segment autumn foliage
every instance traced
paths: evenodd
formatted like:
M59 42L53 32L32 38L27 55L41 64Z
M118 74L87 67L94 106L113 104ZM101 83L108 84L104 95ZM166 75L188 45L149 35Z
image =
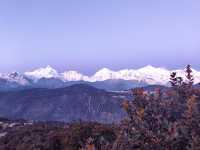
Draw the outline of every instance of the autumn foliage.
M200 105L199 101L200 91L193 87L193 81L192 70L190 64L186 68L186 81L182 77L178 77L174 71L170 77L171 88L166 91L162 91L159 89L151 93L147 93L143 88L138 88L131 91L135 100L129 101L125 101L122 105L128 116L121 124L121 132L118 137L113 146L113 150L132 150L136 149L153 150L196 150L200 149Z

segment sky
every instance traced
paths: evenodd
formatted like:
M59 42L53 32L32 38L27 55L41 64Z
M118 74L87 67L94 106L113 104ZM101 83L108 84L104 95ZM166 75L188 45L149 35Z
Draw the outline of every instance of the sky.
M182 68L187 64L191 64L195 69L200 70L200 2L199 0L0 0L0 72L7 72L16 71L23 72L50 65L59 71L72 70L77 70L86 74L90 74L105 66L113 70L118 70L126 68L136 69L149 64L158 67L165 67L170 69Z

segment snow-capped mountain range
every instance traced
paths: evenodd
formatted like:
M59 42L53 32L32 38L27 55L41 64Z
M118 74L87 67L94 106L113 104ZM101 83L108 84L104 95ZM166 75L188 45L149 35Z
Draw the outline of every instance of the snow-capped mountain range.
M151 85L157 84L158 85L168 85L169 81L170 74L173 72L177 72L177 75L183 77L185 80L185 70L170 70L163 68L159 68L149 65L139 69L126 69L118 71L114 71L107 68L104 68L96 72L94 75L90 76L84 75L76 71L66 71L62 73L60 73L56 70L50 66L48 66L44 68L40 68L33 71L26 72L21 74L16 72L9 74L0 74L0 85L3 81L3 83L15 83L23 86L38 82L39 81L43 79L51 80L52 79L56 80L55 79L59 80L63 82L76 81L95 82L99 82L109 80L121 80L141 82ZM193 69L194 83L200 83L200 71L198 71Z
M151 85L154 84L166 85L168 83L170 75L173 72L177 72L177 75L182 77L185 78L185 70L168 70L164 68L157 68L150 65L149 65L142 68L134 70L135 69L126 69L118 71L113 71L107 68L104 68L96 72L94 75L90 76L84 75L76 71L67 71L62 73L58 73L56 70L49 66L45 68L40 68L31 72L25 72L24 75L29 78L36 80L43 78L57 78L62 80L66 82L69 81L82 81L93 82L109 80L119 80L117 79L126 80L142 81ZM200 81L200 72L193 69L193 75L195 79L195 83L199 83Z

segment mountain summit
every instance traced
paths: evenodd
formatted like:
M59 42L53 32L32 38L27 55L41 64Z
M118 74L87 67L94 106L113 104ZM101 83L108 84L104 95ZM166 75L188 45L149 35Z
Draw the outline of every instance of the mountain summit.
M54 78L59 76L58 72L53 68L52 67L48 65L48 66L44 68L40 68L35 70L31 72L26 72L23 74L29 77L36 78L34 79L47 78Z

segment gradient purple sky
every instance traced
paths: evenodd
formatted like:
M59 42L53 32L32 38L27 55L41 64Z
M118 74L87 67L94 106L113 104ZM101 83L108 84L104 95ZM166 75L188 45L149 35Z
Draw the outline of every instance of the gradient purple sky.
M77 70L86 74L90 74L103 67L107 67L114 70L126 68L138 68L150 64L154 66L160 66L170 68L178 68L183 67L188 63L192 64L194 68L200 70L200 0L0 0L0 72L21 71L30 70L48 65L56 68L60 71L69 70Z

